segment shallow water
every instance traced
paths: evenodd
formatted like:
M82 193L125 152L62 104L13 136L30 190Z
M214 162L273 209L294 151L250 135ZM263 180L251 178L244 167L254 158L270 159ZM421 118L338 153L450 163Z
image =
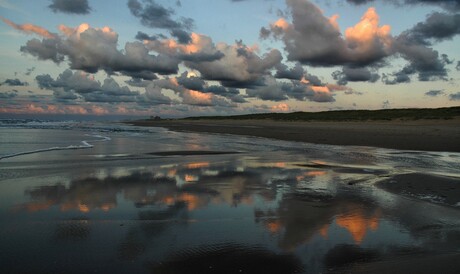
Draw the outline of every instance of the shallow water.
M390 193L376 187L375 183L399 174L416 173L460 177L460 154L443 152L412 152L362 147L344 147L296 143L257 138L170 132L163 129L139 128L116 124L48 123L36 122L32 124L10 124L0 127L0 177L0 273L15 272L80 273L84 272L221 273L293 273L300 272L317 273L366 262L389 260L404 255L460 252L460 207L444 205L442 198L425 200L421 197L408 198ZM83 140L92 146L78 149L64 149L71 146L79 146ZM55 146L63 149L37 152Z

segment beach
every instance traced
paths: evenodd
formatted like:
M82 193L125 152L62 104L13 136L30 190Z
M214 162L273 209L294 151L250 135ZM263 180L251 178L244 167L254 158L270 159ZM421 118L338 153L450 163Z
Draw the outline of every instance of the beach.
M288 141L244 135L197 132L184 128L171 130L161 127L132 126L120 123L34 121L6 121L0 129L2 135L0 157L0 233L8 237L0 237L0 272L5 273L80 273L84 272L137 273L270 273L405 272L409 271L455 273L458 264L460 185L460 153L451 151L417 151L365 146L346 146ZM231 128L233 122L214 122L210 127ZM265 125L254 121L240 126L241 130ZM285 125L286 131L295 130L295 125Z
M254 136L284 140L321 144L355 146L367 146L408 150L443 151L460 152L460 117L449 120L408 120L348 122L319 122L315 121L309 122L294 122L263 120L164 120L157 121L148 120L129 122L135 125L144 126L164 127L172 130L196 132L202 132Z

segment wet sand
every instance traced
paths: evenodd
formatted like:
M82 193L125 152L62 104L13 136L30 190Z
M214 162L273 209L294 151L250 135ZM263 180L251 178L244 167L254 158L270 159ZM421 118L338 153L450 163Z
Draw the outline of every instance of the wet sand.
M355 122L285 122L266 120L166 120L157 121L147 120L131 122L129 123L139 126L163 127L170 130L181 131L201 132L255 136L290 141L296 141L320 144L341 145L367 146L407 150L440 151L460 152L460 118L451 120L428 120L406 121L377 121Z
M395 274L400 273L437 273L452 274L457 273L460 268L460 254L429 255L401 256L403 257L391 260L360 264L344 269L343 270L344 273L391 273Z
M412 173L410 174L401 174L394 176L390 179L379 182L377 185L385 190L396 194L405 196L410 198L414 198L436 203L446 204L452 206L460 206L460 179L446 176L438 176L416 173Z
M237 138L232 135L173 133L160 129L129 129L108 131L102 126L98 133L111 138L95 138L94 147L80 150L57 150L3 159L0 171L0 233L8 237L0 237L0 265L9 273L111 272L146 273L264 273L457 273L459 268L460 225L458 201L460 180L433 174L448 174L459 179L459 153L413 152L351 147L301 146L297 143L279 142L267 139ZM85 141L87 131L65 129L58 131L34 130L37 143L53 143L81 135ZM29 130L13 128L15 138L5 147L26 142ZM242 129L261 128L265 122L239 125ZM233 129L232 123L212 122L218 127ZM445 199L431 204L432 194Z

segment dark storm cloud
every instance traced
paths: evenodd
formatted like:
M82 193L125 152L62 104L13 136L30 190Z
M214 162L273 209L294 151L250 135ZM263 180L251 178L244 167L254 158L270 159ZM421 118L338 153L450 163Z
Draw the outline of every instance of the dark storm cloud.
M231 100L232 102L237 103L246 103L247 101L240 93L238 89L234 88L226 88L222 86L213 85L207 87L202 91L206 93L211 93L217 95L225 97Z
M415 74L416 72L413 67L409 66L405 66L402 70L396 72L389 75L383 74L382 78L382 82L388 85L393 85L403 83L407 83L411 82L411 75Z
M254 88L246 90L247 96L269 101L283 101L291 98L299 101L326 102L334 102L335 100L332 94L326 86L314 86L309 83L293 80L289 82L279 82L274 78L270 76L266 77L264 86Z
M460 99L460 92L456 92L458 93L454 93L449 95L449 99L452 101L459 101Z
M170 33L172 37L178 38L177 39L177 41L182 44L187 44L191 42L191 38L190 33L181 29L172 29Z
M154 41L160 39L164 39L167 37L162 34L153 35L149 35L143 32L139 31L138 32L135 37L135 39L142 41Z
M265 85L260 87L248 89L246 90L246 94L250 97L258 98L262 100L273 101L277 102L278 101L284 101L288 99L287 95L285 90L283 90L281 85L280 85L273 79L272 79Z
M438 42L452 38L460 33L460 15L435 12L427 17L425 21L417 23L414 27L403 32L399 36L395 38L393 45L394 51L398 53L410 63L402 70L394 74L394 79L389 81L388 77L384 82L388 84L395 84L403 82L410 82L410 75L417 73L419 81L447 80L448 75L446 65L453 63L446 54L440 54L435 50L431 46L433 42Z
M345 66L346 67L343 67L341 71L336 71L332 73L333 79L337 81L337 84L341 85L345 85L349 82L369 82L373 83L377 81L380 77L379 74L371 72L368 68L353 68Z
M63 89L57 89L53 91L53 96L59 101L75 100L79 98L78 97L75 93L71 91L67 91Z
M129 80L125 81L125 83L131 86L136 87L144 87L144 88L148 86L148 85L152 82L148 80L144 80L140 78L132 78Z
M431 90L427 92L424 94L427 96L433 97L436 97L440 95L444 94L443 90Z
M303 76L305 72L301 64L300 63L296 63L294 67L290 69L284 64L280 63L280 64L276 66L276 71L275 78L282 79L296 80L300 80Z
M132 14L141 20L142 24L147 27L172 30L177 29L183 29L190 30L193 25L193 19L189 18L182 18L178 20L173 19L174 13L174 9L168 9L158 4L153 0L145 0L141 2L137 0L128 0L128 7Z
M460 10L460 0L389 0L384 2L392 3L398 5L436 5L444 8L448 10ZM377 2L374 0L346 0L347 2L358 5L371 3L373 2Z
M421 44L415 42L403 34L402 34L396 38L395 45L395 49L399 52L401 56L409 62L409 65L404 70L411 72L417 72L419 81L447 80L447 70L444 66L449 62L446 55L439 55L438 51Z
M0 86L4 85L9 86L26 86L30 85L26 82L24 82L16 78L14 79L6 79L4 82L0 83Z
M181 54L177 57L181 60L195 63L206 62L211 62L216 61L224 57L223 53L219 51L217 51L213 53L203 53L203 52L187 54Z
M314 86L323 86L325 85L321 80L320 78L314 75L306 73L304 77L306 81L310 82L308 83Z
M424 22L419 22L412 28L404 32L403 36L406 36L406 39L410 39L418 43L427 45L431 45L431 40L438 42L449 39L451 39L456 35L460 34L460 14L450 14L446 13L434 12L428 16Z
M147 80L153 80L158 79L157 75L154 73L150 71L146 70L141 70L143 71L121 71L122 74L134 78L142 79Z
M50 2L52 2L49 6L49 7L52 11L56 13L60 12L70 14L86 14L90 13L91 9L89 5L87 0L53 0Z

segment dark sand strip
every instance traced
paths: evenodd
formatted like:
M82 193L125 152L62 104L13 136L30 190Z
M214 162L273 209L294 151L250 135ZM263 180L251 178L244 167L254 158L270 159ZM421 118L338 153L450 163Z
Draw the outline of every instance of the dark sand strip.
M460 118L451 120L428 120L406 121L380 121L358 122L283 122L267 120L223 120L219 121L211 120L164 120L156 121L150 120L130 122L132 124L139 126L163 127L170 130L229 134L264 137L282 140L321 144L367 146L407 150L439 151L460 152Z
M400 258L392 260L361 264L343 270L339 273L389 273L393 274L422 273L432 274L432 273L455 274L459 273L460 265L460 253L453 254L433 255L424 255L404 256Z
M163 156L190 156L209 155L215 155L232 154L236 154L240 152L222 151L163 151L159 152L156 152L146 153L150 155Z
M391 178L378 183L377 186L378 186L390 192L408 197L425 200L426 201L435 202L452 206L456 206L460 205L460 178L445 177L416 173L412 173L410 174L402 174L394 176Z

